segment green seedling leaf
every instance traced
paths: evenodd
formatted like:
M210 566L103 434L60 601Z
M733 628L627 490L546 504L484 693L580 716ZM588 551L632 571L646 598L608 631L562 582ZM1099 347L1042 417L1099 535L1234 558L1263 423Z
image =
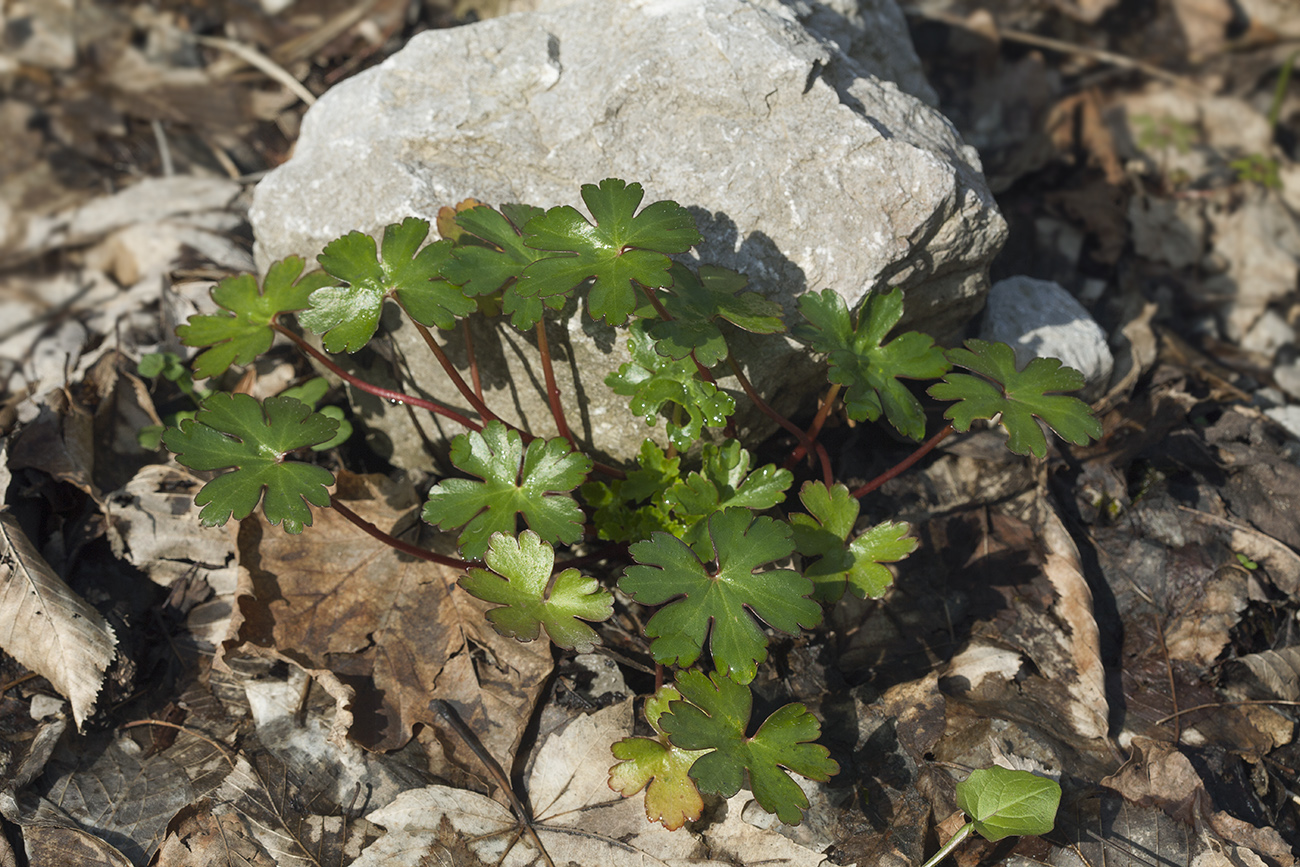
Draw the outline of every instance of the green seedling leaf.
M331 352L354 352L368 343L377 329L385 297L394 292L412 318L424 325L452 329L458 316L465 316L476 309L476 303L462 293L459 287L440 279L440 272L450 258L453 242L443 240L421 247L429 232L429 222L413 217L385 228L382 243L382 262L373 237L360 232L352 232L328 244L317 258L325 271L345 284L320 288L310 296L311 310L300 315L302 325L323 336L324 347Z
M710 557L703 519L714 513L733 506L760 511L771 508L785 500L785 492L793 482L793 473L770 464L749 473L752 456L737 440L727 440L721 445L706 443L703 448L701 470L690 474L670 488L664 495L664 501L676 519L688 531L679 538L696 548L702 558Z
M328 418L335 419L339 425L336 435L328 441L312 446L312 451L324 451L340 445L349 439L353 430L351 423L347 420L341 406L327 406L318 409L318 405L330 388L329 383L324 377L314 377L297 386L286 389L280 393L280 397L291 397L301 401Z
M952 363L979 375L951 373L943 381L931 387L928 393L939 400L958 401L944 413L958 432L968 431L974 419L1000 418L1009 435L1008 448L1015 454L1046 457L1047 440L1035 419L1040 419L1065 440L1081 446L1101 436L1102 427L1087 405L1077 398L1056 393L1076 390L1084 386L1084 377L1079 371L1066 367L1057 359L1035 358L1021 371L1017 371L1013 349L1005 344L972 339L966 342L966 348L949 349L947 356Z
M957 805L971 818L975 831L992 843L1009 836L1026 836L1047 834L1052 830L1062 794L1060 786L1054 781L1029 772L996 767L973 771L966 781L956 784Z
M777 333L785 329L779 305L754 292L742 292L748 281L746 277L728 269L707 265L701 267L698 276L679 262L670 267L671 291L660 294L661 304L673 320L652 323L650 330L656 341L656 351L672 359L682 359L691 354L704 366L712 367L727 357L728 351L724 335L716 320L722 319L753 333Z
M648 539L654 531L662 531L679 536L687 528L671 516L665 497L668 490L680 482L680 457L669 458L653 440L645 439L638 456L639 469L628 471L626 479L609 482L587 482L580 490L588 505L595 509L593 522L601 539L620 542L633 542Z
M821 482L808 481L801 488L799 496L808 512L789 515L796 547L804 558L820 558L805 568L804 574L817 587L813 598L826 603L839 602L847 588L860 598L881 598L893 581L892 573L882 563L901 561L917 549L919 541L907 535L910 529L909 523L887 521L873 527L847 543L857 521L860 505L844 485L838 484L829 489Z
M195 503L203 507L198 518L206 526L223 526L231 516L242 521L262 501L265 516L270 524L282 524L286 532L296 534L313 522L308 503L325 508L331 501L326 488L334 483L333 475L321 467L283 460L287 452L328 441L337 431L337 422L312 411L298 399L271 397L261 404L248 395L216 393L205 400L195 418L166 431L162 441L182 465L201 471L234 469L208 482L195 497Z
M876 421L883 412L890 423L903 435L918 441L925 435L925 417L920 403L899 379L931 379L940 377L950 369L950 364L929 336L915 332L904 333L888 343L883 340L903 316L903 292L898 289L869 295L854 330L845 301L830 288L820 293L809 292L799 298L799 307L807 322L794 328L793 335L817 351L829 354L829 381L846 387L844 400L850 419Z
M458 435L452 440L451 461L458 469L484 480L447 479L432 488L423 510L424 520L445 530L464 526L458 541L464 556L473 560L482 557L494 532L515 535L518 515L522 515L528 526L548 543L573 543L582 536L583 513L570 494L592 469L591 459L574 451L564 438L531 441L525 453L519 433L494 420L481 431Z
M580 621L602 622L613 615L613 595L594 579L583 575L575 568L566 569L551 579L554 563L554 550L531 530L525 530L518 538L502 533L493 534L484 558L488 569L472 568L457 583L476 598L502 606L489 610L486 615L498 633L524 641L535 640L543 626L552 642L563 648L583 653L590 653L599 639L594 630Z
M686 252L701 239L690 213L673 201L658 201L635 213L644 195L641 185L612 178L582 187L581 195L596 223L592 225L575 208L560 205L529 221L525 227L525 244L535 249L565 254L543 259L525 268L517 288L523 297L538 298L551 305L550 299L567 297L584 280L595 278L588 297L588 311L593 318L603 318L610 326L622 326L637 305L635 283L648 287L663 287L671 283L669 254Z
M196 357L193 363L193 375L200 379L222 375L232 364L246 365L270 348L274 337L272 325L281 313L307 309L309 296L315 291L331 282L329 276L321 271L301 276L305 263L300 257L291 256L270 266L260 288L252 274L244 274L222 280L211 291L211 298L229 314L191 316L187 324L177 327L177 334L184 345L197 348L211 347Z
M521 296L515 283L528 265L554 254L525 246L522 227L530 220L543 214L543 210L534 206L506 204L498 211L486 206L473 207L458 214L454 222L463 232L450 260L442 270L442 276L451 283L461 285L468 296L488 296L504 288L503 309L512 315L512 325L521 330L533 327L542 317L543 301L535 296ZM559 295L547 301L553 306L562 308L565 296Z
M621 761L610 769L609 786L627 799L646 787L645 804L647 820L661 822L667 830L676 830L688 821L698 820L703 808L703 802L696 785L688 773L692 764L709 750L687 750L674 746L663 732L659 724L660 717L668 711L670 702L682 699L681 693L672 686L663 686L645 703L644 716L658 737L629 737L612 744L613 755Z
M674 361L655 351L653 338L648 334L643 320L635 320L629 324L628 348L633 360L620 366L618 371L607 376L605 382L615 393L631 397L629 405L633 413L643 417L647 424L653 425L665 404L674 403L681 407L687 417L685 421L669 421L666 428L670 441L678 448L684 450L700 438L704 426L723 428L729 416L735 412L735 402L731 396L699 378L697 365L689 357Z
M820 723L802 704L785 704L765 720L751 739L745 735L752 709L751 689L717 672L710 676L694 670L679 674L676 684L684 699L669 703L669 711L658 719L671 743L684 750L712 750L695 761L689 772L702 790L731 798L742 786L746 770L754 797L762 808L788 824L799 824L809 804L804 792L782 767L813 780L826 781L840 770L824 746L813 743L820 735Z
M821 622L821 607L808 597L813 591L812 583L795 571L778 569L760 570L761 566L790 556L794 547L788 526L766 517L755 518L747 508L731 508L708 518L709 560L717 565L706 565L689 545L665 533L655 533L650 540L633 544L629 550L637 565L628 567L618 586L643 605L665 605L646 623L645 634L652 638L651 653L660 664L690 666L699 658L707 638L717 671L732 675L740 683L750 683L756 675L758 663L767 659L767 639L754 617L779 630L792 634Z

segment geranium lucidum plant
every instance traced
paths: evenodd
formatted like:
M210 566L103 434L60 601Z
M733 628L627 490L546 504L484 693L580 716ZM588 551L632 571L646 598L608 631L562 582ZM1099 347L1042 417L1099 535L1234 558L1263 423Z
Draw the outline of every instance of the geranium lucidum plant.
M613 616L612 590L555 557L555 547L587 542L626 543L631 562L616 582L627 598L655 610L644 622L647 654L675 676L646 703L645 716L656 737L629 737L616 744L609 784L627 797L646 787L646 814L672 830L701 815L701 792L731 796L747 781L760 806L795 824L809 804L790 772L823 782L839 770L818 740L821 724L800 704L788 704L751 731L751 683L768 656L769 630L791 634L820 625L824 609L847 594L879 599L893 581L887 564L903 559L918 546L905 522L889 521L858 531L859 499L976 419L1000 420L1013 453L1044 457L1048 448L1040 421L1071 443L1084 444L1102 433L1086 404L1063 393L1082 387L1082 375L1048 358L1017 369L1011 347L975 340L946 352L917 331L889 337L904 313L902 291L872 294L855 316L832 290L803 295L790 335L827 359L830 385L810 429L803 430L768 407L746 378L727 340L738 329L780 340L788 330L780 306L749 290L735 271L672 261L701 240L689 212L673 201L658 201L640 210L641 185L609 179L581 189L590 219L572 207L484 206L470 201L439 215L440 240L429 242L430 224L414 217L385 228L381 244L356 231L327 244L311 274L295 256L273 265L260 285L248 274L221 281L211 294L224 313L194 317L177 331L185 344L203 350L192 363L197 378L221 376L232 364L249 364L280 333L355 388L454 420L467 430L451 443L451 461L466 477L442 480L429 491L422 518L456 537L460 559L424 551L370 526L327 492L334 477L321 467L288 459L291 453L333 440L339 423L290 396L256 400L217 392L162 439L181 463L199 470L229 470L204 486L196 497L205 525L248 517L260 501L266 520L296 534L313 521L309 505L332 506L367 532L408 553L463 570L461 589L494 605L487 617L499 632L528 642L542 634L567 650L589 651L600 639L592 624ZM577 293L589 316L626 330L631 359L606 380L648 424L665 419L668 449L646 439L633 469L606 466L581 453L570 432L553 374L543 320ZM503 422L449 361L430 328L452 329L469 316L504 315L518 329L536 329L548 397L560 436L547 440ZM326 353L357 352L373 338L386 304L395 304L409 317L477 417L407 394L373 386L344 371ZM895 469L853 491L835 479L818 433L841 396L849 419L886 422L916 442L925 438L926 415L904 380L939 380L928 394L951 403L947 424ZM794 435L797 445L784 466L754 466L752 452L728 434L736 400L716 380L730 371L759 409ZM808 455L822 475L797 491L803 509L786 516L765 514L787 499L795 465ZM681 453L707 429L717 432L691 468ZM322 337L323 353L281 321L290 315Z

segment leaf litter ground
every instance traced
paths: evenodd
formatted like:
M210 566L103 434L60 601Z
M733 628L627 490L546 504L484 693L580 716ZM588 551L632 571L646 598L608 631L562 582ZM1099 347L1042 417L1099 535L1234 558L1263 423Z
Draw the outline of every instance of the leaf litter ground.
M115 96L102 116L81 112L71 97L93 72L72 62L10 95L0 120L13 135L1 183L21 225L0 247L11 328L0 337L0 426L6 454L3 574L7 654L0 655L2 863L109 864L497 863L537 863L539 840L557 862L916 864L960 824L951 768L1002 765L1061 775L1067 793L1055 832L1040 840L972 842L955 856L964 866L1019 858L1059 864L1290 863L1300 839L1294 707L1300 699L1297 447L1284 422L1286 356L1267 340L1269 322L1295 320L1295 274L1272 247L1286 232L1258 232L1296 196L1231 167L1251 147L1294 176L1294 97L1282 104L1277 138L1250 139L1259 110L1234 108L1281 67L1269 3L1251 5L1253 42L1230 55L1213 4L1176 2L1142 19L1103 1L1096 37L1139 58L1164 26L1207 60L1154 58L1187 78L1216 74L1224 93L1202 101L1136 76L1071 92L1041 83L1104 69L1087 47L1057 55L1011 49L1028 29L1071 40L1079 25L1034 4L983 4L1001 29L1003 50L917 13L914 32L947 112L979 150L1018 239L994 270L1054 277L1090 301L1121 351L1098 446L1054 453L1045 466L997 456L980 429L946 444L939 456L884 488L863 517L910 522L922 543L878 602L871 567L903 554L885 537L853 562L817 563L818 592L847 599L821 631L770 646L782 675L757 676L749 731L785 702L802 701L824 721L821 740L842 770L830 785L804 785L811 808L802 826L774 826L743 788L725 803L710 795L682 832L645 823L645 793L623 801L606 784L612 744L632 733L653 745L656 728L635 729L633 694L649 695L648 656L616 628L601 635L614 654L562 654L500 638L448 571L371 544L325 510L305 537L288 537L251 518L224 531L202 529L192 497L206 480L161 463L134 440L174 396L136 377L134 361L204 302L209 281L251 266L238 201L244 177L283 160L302 109L281 85L231 75L214 62L199 100L162 56L147 57L157 81L150 101ZM328 47L303 55L285 33L308 25L241 6L229 23L281 62L302 62L313 90L380 58L343 3L320 2ZM524 322L567 280L599 275L601 316L626 316L623 278L671 267L633 254L636 226L593 205L601 233L545 282L506 296ZM666 356L650 350L621 374L642 413L682 405L675 437L688 443L726 395L683 392ZM850 416L922 418L904 378L924 366L929 348L846 334L831 361L851 366L860 353L896 356L900 378L881 383L883 398L850 394ZM341 475L337 494L359 514L397 535L415 533L413 480ZM760 507L763 483L719 458L661 506L663 522L689 522L695 500ZM401 255L412 224L375 249L349 249L359 282L400 281L423 264ZM836 457L850 477L871 478L898 457L862 428L839 427ZM125 51L178 22L144 2L90 38ZM428 705L443 698L514 781L526 815L508 806L490 768ZM726 273L664 304L723 295L729 315L761 328L766 312ZM244 386L257 398L273 395L303 372L275 359L250 371ZM227 323L213 363L269 336L263 322ZM509 252L502 279L531 253L466 211L460 226ZM362 20L400 45L407 4L376 2ZM837 511L811 507L800 551L816 556L818 532L844 537ZM709 352L716 334L644 333L643 345ZM551 609L522 590L504 599L550 630ZM22 612L31 588L42 594L48 629ZM69 25L37 16L32 26L57 44ZM436 325L439 297L403 298ZM1227 266L1207 276L1196 269L1212 245ZM425 25L450 23L450 15L427 3ZM1130 139L1113 135L1115 115L1129 118ZM686 232L664 212L660 229Z

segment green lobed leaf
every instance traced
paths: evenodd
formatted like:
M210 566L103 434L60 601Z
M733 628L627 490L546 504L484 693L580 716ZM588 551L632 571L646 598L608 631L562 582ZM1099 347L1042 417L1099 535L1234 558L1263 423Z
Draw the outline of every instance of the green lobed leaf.
M528 221L543 214L543 210L534 206L506 204L498 211L486 206L473 207L458 214L454 222L465 231L458 245L452 250L451 259L442 269L442 276L453 284L461 285L468 296L484 296L498 292L504 287L503 309L512 315L512 325L521 330L531 328L541 319L544 305L539 297L520 295L516 281L528 265L554 254L526 246L522 228ZM554 308L563 307L563 295L546 301ZM472 243L465 240L466 233L481 243Z
M580 490L588 505L594 509L593 521L600 539L621 542L634 542L649 538L654 531L664 531L678 536L687 528L671 516L665 500L666 492L680 481L680 457L670 458L654 441L647 439L642 443L637 460L640 468L628 471L626 479L603 482L587 482Z
M665 492L664 502L684 531L680 538L700 552L701 557L709 556L703 519L714 513L733 506L743 507L758 511L769 509L785 500L785 492L793 482L793 473L770 464L749 472L752 456L737 440L730 439L721 444L707 443L703 446L701 469L686 476Z
M623 797L631 797L646 787L645 807L648 820L661 822L667 830L676 830L688 821L698 820L704 807L696 784L688 774L691 765L708 750L685 750L673 745L660 728L659 719L668 709L670 702L681 699L681 694L675 687L664 685L645 703L644 716L658 737L627 737L613 744L610 750L621 761L610 769L609 786Z
M243 274L222 280L211 291L211 297L227 314L190 316L187 324L179 326L176 331L183 344L190 347L211 347L197 356L193 363L193 375L199 379L221 375L233 364L247 365L270 348L274 337L272 324L281 313L305 309L312 293L330 282L330 276L320 271L301 276L305 263L300 257L291 256L272 264L260 287L252 274Z
M903 316L903 292L898 289L870 295L859 315L856 330L852 325L848 309L843 299L830 288L819 293L809 292L799 298L799 307L807 322L794 328L793 335L817 351L829 354L829 381L846 387L845 404L849 416L856 420L877 420L883 411L889 422L902 434L918 441L924 436L925 418L921 404L899 379L931 379L940 377L951 368L942 350L933 344L933 339L917 332L906 332L888 343L883 340Z
M1046 439L1035 418L1041 419L1066 441L1082 446L1102 435L1102 426L1085 403L1077 398L1059 393L1077 390L1084 385L1084 375L1053 358L1035 358L1021 371L1017 371L1014 350L1006 344L971 339L961 348L949 350L947 356L953 364L971 371L978 376L953 373L929 389L929 394L939 400L958 401L944 413L957 431L968 431L974 419L990 419L999 416L1009 435L1008 448L1015 454L1045 457L1047 448Z
M529 247L568 255L546 257L526 267L518 283L519 295L543 300L559 298L561 303L583 280L594 279L588 298L588 311L593 318L605 320L611 327L624 324L637 305L635 283L648 287L664 287L672 280L668 273L671 262L665 254L685 252L701 240L691 213L673 201L658 201L635 213L644 195L641 185L610 178L597 185L583 185L581 195L596 224L589 223L574 207L566 206L554 207L525 225L525 242Z
M529 527L545 541L571 544L583 536L583 513L569 493L581 484L592 467L591 459L574 451L565 439L533 440L524 451L520 434L493 420L482 431L459 435L452 440L451 461L458 469L484 480L448 479L432 487L422 513L425 521L447 530L463 526L458 542L465 557L478 560L487 551L492 533L502 532L513 536L520 513Z
M331 352L354 352L368 343L377 329L385 297L394 292L413 319L424 325L451 329L458 316L465 316L477 308L476 302L466 297L459 287L439 278L451 255L452 241L438 241L421 247L430 232L428 221L412 217L385 227L380 251L371 236L354 231L328 244L317 259L325 270L344 285L325 286L310 295L311 309L300 316L302 325L323 336L324 347Z
M915 551L919 541L907 535L910 529L909 523L885 521L857 536L851 543L847 541L857 521L860 505L843 484L828 489L823 482L807 481L798 494L809 514L795 513L789 517L797 550L805 558L820 558L806 567L803 574L815 584L814 598L821 602L832 603L839 601L847 588L861 598L880 598L893 582L892 572L882 564L903 559Z
M708 567L688 544L665 533L655 533L650 540L634 544L628 550L638 565L628 566L618 586L642 605L665 605L645 624L645 634L652 639L651 653L660 664L688 666L697 661L707 640L716 668L746 684L754 679L758 664L767 658L767 637L753 618L757 617L773 628L792 634L821 622L821 607L808 597L813 591L812 583L795 571L780 569L760 570L761 566L790 556L794 547L788 526L766 517L755 518L748 508L730 508L708 518L709 560L717 565Z
M666 429L670 440L677 448L685 450L700 438L704 426L721 428L735 411L735 401L729 394L700 379L697 366L691 359L672 360L657 352L643 320L635 320L629 324L628 346L632 360L607 376L605 382L615 393L631 397L629 406L633 413L642 417L652 426L666 404L673 403L681 407L687 417L684 422L668 421Z
M727 357L728 351L723 332L715 320L722 319L750 332L769 334L785 330L781 306L754 292L742 292L748 279L737 272L715 266L702 266L697 275L680 262L670 267L671 290L660 294L661 303L672 319L653 323L649 328L656 341L656 351L670 358L682 359L692 354L704 367L712 367Z
M485 557L487 569L471 568L458 584L476 598L501 606L487 611L487 617L499 634L525 641L535 640L543 626L552 642L563 648L583 653L591 652L598 640L595 630L580 621L602 622L613 615L613 595L593 578L583 575L575 568L566 569L551 579L554 563L554 550L531 530L525 530L518 538L502 533L492 534Z
M689 772L703 791L730 797L738 791L748 771L751 789L759 805L788 824L799 824L809 803L804 793L783 768L814 780L826 781L840 770L824 746L813 743L820 735L820 722L801 704L786 704L766 719L752 738L745 736L752 709L751 689L716 671L711 677L694 670L679 674L676 684L684 699L670 702L669 712L660 716L659 723L673 745L685 750L713 750L696 760Z
M326 488L334 483L334 476L321 467L282 460L287 452L325 442L334 436L338 422L311 411L302 401L277 396L260 403L248 395L217 393L204 400L195 418L166 431L162 441L182 465L201 471L234 469L208 482L194 498L201 507L200 522L207 526L223 526L231 516L243 520L262 501L265 516L271 525L282 523L285 531L295 535L313 522L308 504L324 507L331 502Z
M347 441L353 432L352 425L346 418L342 408L335 406L327 406L318 409L318 405L330 388L329 383L324 377L313 377L299 385L285 389L280 393L279 397L291 397L301 401L328 418L335 419L338 423L338 429L334 437L325 442L312 446L312 451L324 451L338 446Z
M1047 834L1052 830L1062 794L1060 786L1054 781L1029 772L996 766L973 771L967 779L955 786L958 806L970 816L976 832L992 843L1009 836L1026 836Z

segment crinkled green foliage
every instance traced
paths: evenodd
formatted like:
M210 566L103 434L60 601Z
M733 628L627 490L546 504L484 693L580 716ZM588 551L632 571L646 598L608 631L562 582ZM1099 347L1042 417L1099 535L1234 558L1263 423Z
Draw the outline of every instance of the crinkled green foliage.
M328 244L317 258L324 270L344 284L322 287L310 295L311 309L298 317L304 326L322 335L325 348L331 352L354 352L368 343L376 331L385 299L394 292L405 309L418 323L450 330L458 317L467 315L478 306L456 286L439 277L451 254L452 241L439 241L421 247L429 233L429 222L413 217L385 227L381 248L377 250L373 237L354 231Z
M230 517L245 519L262 500L265 517L271 525L283 523L285 531L295 535L313 522L308 503L322 507L330 505L327 487L335 481L331 473L321 467L283 460L286 453L328 441L337 432L337 421L312 412L308 406L293 398L273 397L261 404L249 395L217 393L204 400L196 417L166 431L162 440L182 465L201 471L234 469L205 484L194 500L203 507L198 518L205 526L223 526Z
M593 521L599 537L608 541L631 542L646 539L657 530L680 536L686 529L684 524L672 517L670 509L665 500L666 492L680 481L680 457L669 457L654 441L645 439L637 457L639 468L627 472L626 478L609 482L588 482L579 490L587 504L594 509Z
M479 432L458 435L452 440L451 461L459 469L482 480L446 479L431 489L423 511L423 519L446 530L464 526L458 540L463 555L473 560L482 557L493 533L502 532L513 536L517 528L517 515L522 515L528 526L547 542L571 544L582 537L583 513L570 493L582 483L593 466L590 458L574 451L565 439L533 440L525 452L520 434L496 420Z
M716 669L745 684L753 680L759 663L767 659L767 638L754 617L779 630L792 634L821 622L821 607L808 597L814 591L810 581L792 570L759 568L790 555L794 548L789 526L766 517L755 518L748 508L731 508L708 517L708 563L683 541L665 533L655 533L650 540L632 544L629 552L638 565L629 566L618 583L621 589L643 605L664 605L645 625L645 634L652 638L651 653L659 664L690 666L700 657L707 639Z
M743 507L758 511L769 509L785 500L785 492L793 482L793 473L770 464L749 472L752 456L738 441L730 439L721 444L707 443L703 446L701 469L686 476L665 492L664 503L683 527L681 539L694 547L702 558L709 558L709 544L703 519L726 508Z
M893 582L892 572L882 564L904 559L918 547L918 540L907 535L910 529L909 523L886 521L878 524L847 543L858 518L860 504L843 484L837 484L829 489L820 481L807 481L798 494L809 514L795 513L789 517L797 550L804 558L820 558L805 567L803 573L817 587L813 598L826 603L839 602L847 588L861 598L880 598Z
M581 574L577 569L568 568L553 577L554 550L531 530L525 530L518 538L502 533L493 534L484 558L488 569L472 568L458 581L461 587L476 598L501 606L488 611L486 616L500 634L527 642L536 639L543 626L551 641L560 647L582 653L591 652L598 640L594 630L581 621L601 622L613 615L613 596L593 578Z
M487 206L479 206L460 212L454 221L464 231L441 273L450 283L461 285L468 296L486 296L504 289L502 303L504 311L512 315L512 324L520 330L531 328L543 317L543 299L536 295L524 296L519 293L517 281L528 265L554 254L526 246L522 226L545 212L539 207L505 203L499 212ZM566 296L561 294L545 298L546 303L557 309L563 306ZM467 235L479 242L466 241Z
M211 347L197 356L192 363L193 375L199 379L221 375L233 364L247 365L270 348L274 337L272 325L281 313L305 309L312 293L331 282L329 275L318 271L301 277L305 262L301 257L289 256L269 268L260 288L253 274L243 274L220 281L211 291L211 297L227 314L190 316L187 324L177 327L177 334L184 345L192 347Z
M575 208L560 205L529 221L525 227L525 243L532 248L559 253L533 263L524 270L517 287L520 296L538 298L551 306L562 306L562 299L587 279L595 279L588 293L588 310L591 316L616 326L624 324L637 305L637 286L662 287L670 283L668 254L684 253L701 239L691 214L678 204L670 201L658 201L635 213L644 195L641 185L608 178L597 185L583 185L581 195L596 223L589 223Z
M695 761L689 772L703 791L730 797L738 791L748 771L750 786L759 805L788 824L799 824L809 803L803 791L783 768L813 780L826 781L840 769L824 746L813 743L820 735L820 722L799 703L785 704L766 719L751 738L745 735L752 709L752 695L748 687L715 671L711 677L694 670L680 673L675 682L683 698L669 703L669 712L659 716L660 725L673 745L686 750L712 750Z
M973 771L966 781L956 784L956 796L959 807L969 815L976 832L989 841L995 842L1009 836L1026 836L1047 834L1052 830L1062 794L1061 786L1053 780L1025 771L996 767Z
M653 425L666 404L676 404L686 416L685 420L669 420L666 429L670 440L677 448L685 450L700 437L704 426L719 428L725 426L728 417L735 412L735 401L731 396L699 378L698 368L692 358L673 360L657 352L643 320L635 320L629 324L628 348L633 359L605 378L607 385L618 394L632 397L628 405L633 413L643 417L647 424Z
M845 405L849 416L856 420L877 420L883 411L889 422L902 434L918 441L925 435L925 419L921 404L899 379L931 379L941 377L951 366L930 336L909 331L884 344L885 338L903 316L903 292L898 289L870 295L861 311L855 329L844 301L834 290L826 289L819 293L809 292L799 298L799 308L807 322L794 327L792 333L815 350L829 354L829 380L845 387Z
M341 407L329 405L318 409L318 405L329 389L329 382L323 377L313 377L299 385L284 390L279 396L290 397L301 401L320 414L338 421L339 425L336 435L328 441L312 446L313 451L324 451L342 444L350 438L353 430Z
M958 401L944 413L957 431L968 431L974 419L990 419L999 416L1009 435L1008 448L1015 454L1045 457L1047 448L1046 439L1035 418L1041 419L1064 439L1081 446L1101 436L1102 427L1087 405L1077 398L1059 393L1076 390L1084 385L1084 375L1056 359L1036 357L1021 371L1017 370L1014 352L1009 345L972 339L962 348L948 350L947 357L954 364L978 375L950 373L943 382L931 386L928 393L939 400Z
M703 801L695 783L687 773L694 762L709 750L687 750L674 746L660 728L659 719L668 709L670 702L681 699L681 694L675 687L664 685L645 704L644 717L658 737L627 737L613 744L610 750L621 761L610 769L609 786L623 797L630 797L645 788L645 807L648 820L661 822L667 830L675 830L685 823L699 819L703 808Z
M712 367L727 357L728 349L724 335L716 320L725 320L747 331L765 334L777 333L785 330L779 305L754 292L743 292L748 279L735 271L715 266L702 266L697 275L681 263L673 263L669 273L672 278L671 289L659 293L659 301L672 319L653 323L649 330L656 341L656 351L670 358L681 359L691 354L706 367Z

